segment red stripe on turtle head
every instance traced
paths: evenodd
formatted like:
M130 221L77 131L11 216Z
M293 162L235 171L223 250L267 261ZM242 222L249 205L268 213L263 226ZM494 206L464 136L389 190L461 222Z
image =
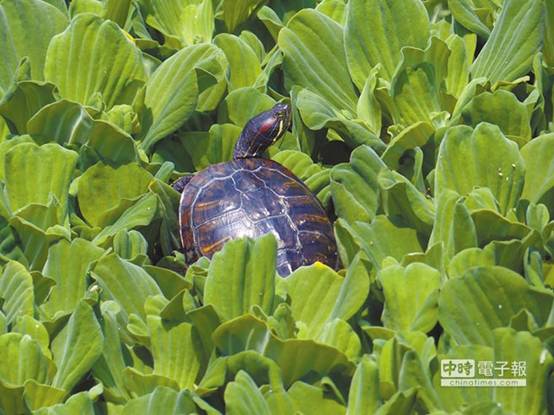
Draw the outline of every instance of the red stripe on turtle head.
M273 108L258 115L247 122L235 146L234 155L235 159L240 158L257 157L278 139L282 136L284 132L290 125L290 106L286 104L277 104Z
M259 125L259 134L266 136L273 133L277 123L280 121L274 117L270 117L265 120Z

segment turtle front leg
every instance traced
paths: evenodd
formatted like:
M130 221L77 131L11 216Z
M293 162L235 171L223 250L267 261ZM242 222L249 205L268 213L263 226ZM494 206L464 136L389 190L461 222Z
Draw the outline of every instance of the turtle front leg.
M173 182L171 186L177 191L180 193L182 193L184 189L189 182L193 178L194 174L186 174L174 182Z

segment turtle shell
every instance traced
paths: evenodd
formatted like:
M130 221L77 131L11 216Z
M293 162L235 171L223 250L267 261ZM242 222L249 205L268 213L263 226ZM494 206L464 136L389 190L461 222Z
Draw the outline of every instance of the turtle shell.
M277 269L280 275L286 276L300 266L310 264L318 261L333 267L337 267L337 256L336 245L332 226L323 208L318 200L300 179L287 169L274 161L260 158L247 158L213 165L198 173L189 181L182 192L179 212L181 239L189 263L201 256L210 257L232 239L244 237L256 238L270 232L274 234L278 243L277 260Z

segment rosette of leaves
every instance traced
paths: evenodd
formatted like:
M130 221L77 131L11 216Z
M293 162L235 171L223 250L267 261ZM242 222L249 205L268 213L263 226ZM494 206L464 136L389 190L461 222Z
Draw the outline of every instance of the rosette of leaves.
M175 0L0 0L0 191L0 355L0 413L7 414L220 414L316 414L509 413L546 414L553 407L554 167L554 6L545 0L476 1L368 0ZM180 249L177 213L180 195L169 185L177 178L231 158L233 146L245 122L285 98L293 103L293 127L267 154L302 178L332 216L343 268L337 271L319 264L300 268L285 280L275 276L275 241L271 236L228 243L219 254L186 267ZM527 388L441 388L440 362L444 359L526 362Z

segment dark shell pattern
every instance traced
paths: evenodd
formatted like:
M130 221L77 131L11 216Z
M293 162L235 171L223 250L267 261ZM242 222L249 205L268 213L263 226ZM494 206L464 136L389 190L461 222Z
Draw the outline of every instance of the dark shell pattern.
M270 232L274 234L278 242L277 261L277 270L280 275L287 276L298 267L319 261L335 268L337 264L336 244L331 223L318 200L305 185L293 173L274 161L260 158L250 158L236 160L211 166L195 175L185 187L181 197L180 209L181 237L188 262L192 262L200 256L210 257L222 247L229 240L244 237L256 238Z

